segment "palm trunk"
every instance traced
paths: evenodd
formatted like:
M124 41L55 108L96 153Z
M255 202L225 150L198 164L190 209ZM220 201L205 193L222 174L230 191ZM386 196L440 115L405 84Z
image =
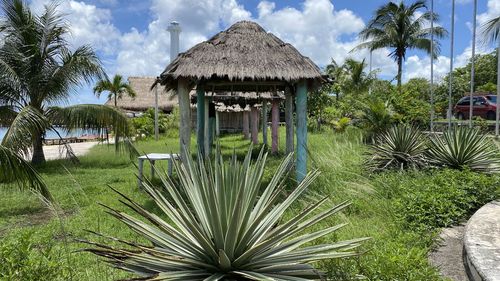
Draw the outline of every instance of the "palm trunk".
M403 58L402 56L398 56L397 64L398 64L397 82L398 89L401 90L402 78L402 68Z
M117 133L116 128L114 128L115 140L115 146L117 145L119 140L118 141L118 137ZM119 109L117 107L117 94L114 94L114 103L115 109Z
M43 142L42 133L38 132L36 132L34 138L33 143L33 147L32 164L36 165L39 164L45 163L45 158L43 148Z

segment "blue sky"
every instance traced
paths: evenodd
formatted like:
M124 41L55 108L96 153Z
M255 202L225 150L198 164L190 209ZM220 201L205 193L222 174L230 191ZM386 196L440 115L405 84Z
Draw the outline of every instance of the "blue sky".
M169 35L166 31L169 21L178 20L183 28L181 35L181 52L208 38L239 20L248 19L256 21L266 29L297 47L303 54L312 58L318 65L323 66L333 58L341 63L348 55L359 60L368 56L366 51L348 53L359 42L356 35L370 19L376 8L388 2L380 0L303 0L281 1L243 0L146 0L142 1L104 0L93 0L83 1L63 0L60 5L60 10L67 15L72 31L70 42L75 45L90 44L94 46L110 75L118 73L128 76L157 76L169 61ZM464 66L470 54L473 0L456 0L456 23L455 60L457 66ZM404 80L415 77L427 77L429 72L429 58L422 52L410 51L404 66ZM390 50L379 50L374 55L374 66L380 71L379 76L388 79L395 77L396 65L387 55ZM500 14L500 0L478 0L478 24ZM450 47L449 38L441 40L441 56L435 64L436 76L438 80L446 74L449 64ZM449 30L451 18L451 0L435 0L435 10L441 16L439 24ZM89 85L77 90L69 103L104 103L106 98L97 99L91 92ZM36 10L40 10L48 0L32 0L31 5ZM479 46L478 53L491 51L492 46Z

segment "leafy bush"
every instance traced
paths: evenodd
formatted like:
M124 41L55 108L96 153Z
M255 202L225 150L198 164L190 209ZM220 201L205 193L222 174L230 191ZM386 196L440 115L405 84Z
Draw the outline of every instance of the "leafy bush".
M153 246L140 245L123 241L127 248L117 248L106 245L88 242L98 247L88 251L104 257L111 264L119 268L133 272L147 278L177 280L319 280L323 274L307 263L327 259L353 256L357 253L353 251L365 238L320 245L304 245L333 233L344 225L329 226L325 229L316 229L311 233L303 233L309 228L337 213L349 204L345 203L316 212L319 206L327 202L326 198L313 203L288 220L281 221L285 211L305 192L318 173L310 172L303 181L285 197L281 195L285 190L285 178L294 158L291 154L280 164L266 188L262 190L261 185L267 156L262 149L255 163L251 164L251 149L242 163L236 160L236 155L228 162L223 161L219 147L214 161L205 164L201 156L196 164L191 158L176 168L181 182L176 186L172 181L163 179L165 187L162 191L145 184L146 191L168 219L169 223L121 194L124 203L150 224L110 208L109 213L127 225L150 242ZM163 192L167 193L171 199L164 198Z
M400 124L392 127L387 131L376 137L374 143L371 147L371 152L372 156L368 162L369 166L376 170L382 170L392 168L400 169L415 168L419 168L425 166L427 162L424 154L426 150L426 141L421 131L416 127L409 125Z
M391 108L388 102L383 102L379 100L374 100L367 103L362 120L362 125L366 131L368 140L373 140L373 139L377 133L384 132L393 125L393 113Z
M476 129L471 129L463 127L458 127L453 130L445 132L441 138L439 136L431 138L428 153L428 157L434 164L455 169L468 169L479 172L499 172L500 164L499 152L494 143Z
M170 114L166 114L159 112L158 120L159 134L165 134L168 136L174 137L178 136L179 125L179 121L180 117L178 108L174 108ZM149 137L154 135L154 109L148 109L142 116L132 119L132 123L138 135L143 136Z
M36 242L33 233L26 232L14 238L4 239L0 240L0 280L21 280L25 281L38 280L68 280L70 277L67 268L62 267L61 254L54 249L54 242L49 239L45 241Z
M460 171L448 169L423 172L413 172L410 176L414 179L402 181L400 173L394 173L392 177L383 179L385 183L393 188L387 191L393 199L395 208L395 214L406 229L430 231L440 227L445 227L456 224L468 218L478 208L500 196L500 178L493 176L476 173L469 170Z
M351 121L351 119L347 117L343 117L339 119L332 121L331 122L332 127L335 132L339 132L340 133L345 132L346 128L350 125Z

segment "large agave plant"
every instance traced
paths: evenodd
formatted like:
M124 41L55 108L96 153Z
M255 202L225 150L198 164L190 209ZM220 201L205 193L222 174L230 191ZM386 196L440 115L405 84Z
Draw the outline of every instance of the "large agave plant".
M319 173L312 172L292 191L285 195L285 178L293 158L290 154L280 165L268 185L263 188L262 179L267 156L262 151L252 164L250 151L242 163L234 157L228 162L223 161L219 148L214 160L206 163L190 159L176 167L179 177L179 185L174 184L170 179L163 179L164 191L145 184L145 190L169 220L164 220L161 216L151 213L122 194L124 204L149 223L123 212L108 208L108 212L149 241L152 245L143 245L111 238L124 244L126 249L90 242L95 248L85 250L103 257L115 267L143 276L139 280L320 280L323 274L308 263L320 260L353 256L357 254L354 250L366 238L319 245L310 242L334 232L345 225L336 225L307 233L308 228L330 217L346 207L348 203L326 208L321 207L329 200L324 198L307 206L288 220L283 221L283 215L292 204L298 200Z
M494 143L476 129L472 129L464 127L459 127L444 133L442 137L437 137L431 138L428 154L428 158L434 163L439 166L443 166L456 169L462 169L466 168L478 172L499 172L500 166L500 160L498 150Z
M420 168L426 165L427 162L424 154L427 148L425 139L421 131L414 126L402 124L398 124L391 127L390 129L376 137L374 143L371 147L371 157L368 164L375 170L381 170L393 168L401 169L412 168Z

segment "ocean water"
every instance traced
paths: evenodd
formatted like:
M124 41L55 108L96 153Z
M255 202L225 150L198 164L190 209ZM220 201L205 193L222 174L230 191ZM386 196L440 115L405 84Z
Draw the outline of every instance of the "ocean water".
M99 133L98 131L88 130L77 130L71 131L67 133L66 131L61 128L56 128L57 132L62 136L60 137L79 137L83 135L98 135ZM59 137L56 132L50 130L46 132L45 139L55 139L59 138ZM2 140L6 133L8 128L4 127L0 127L0 141Z

